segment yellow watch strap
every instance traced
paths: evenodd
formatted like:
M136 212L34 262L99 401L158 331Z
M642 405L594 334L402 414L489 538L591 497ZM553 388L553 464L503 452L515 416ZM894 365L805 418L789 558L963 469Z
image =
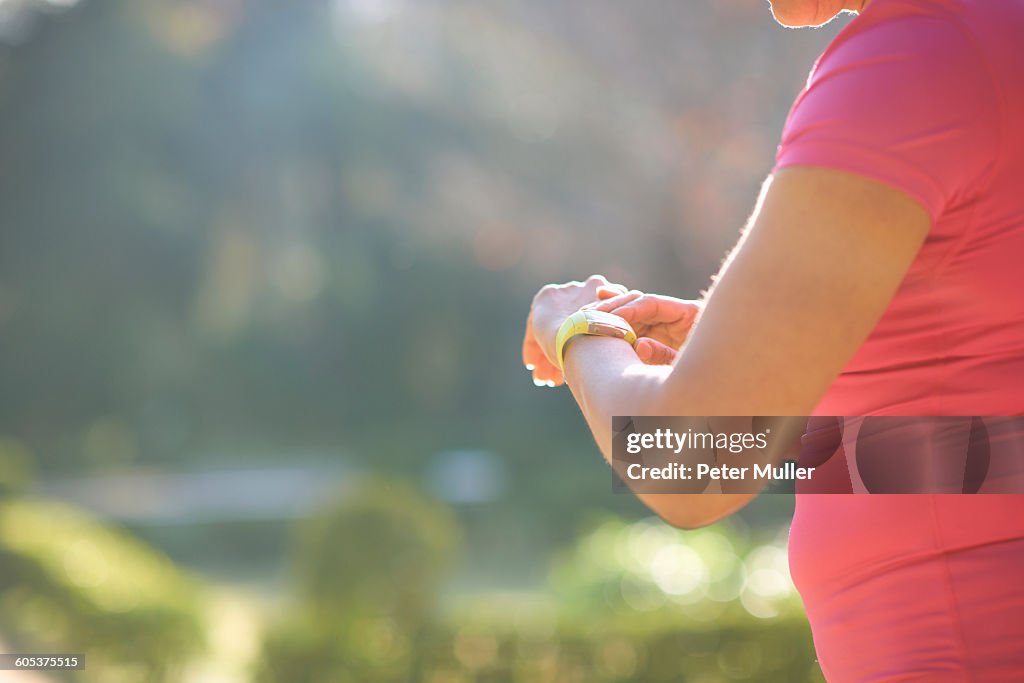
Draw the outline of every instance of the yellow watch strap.
M577 335L585 333L589 327L589 323L583 311L577 311L568 317L562 324L557 332L555 341L556 355L559 365L559 369L564 372L564 348L569 339Z
M558 361L560 370L564 371L564 352L566 345L570 339L578 335L584 335L605 336L623 339L635 347L637 337L630 325L622 318L611 313L586 309L581 309L568 317L561 325L556 335L555 343L556 357Z

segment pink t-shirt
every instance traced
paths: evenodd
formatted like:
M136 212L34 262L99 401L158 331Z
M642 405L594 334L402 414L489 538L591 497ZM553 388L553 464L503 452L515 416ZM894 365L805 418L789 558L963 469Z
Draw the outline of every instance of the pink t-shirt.
M1024 415L1024 3L1019 0L875 0L837 36L816 64L785 125L775 169L805 164L857 173L899 189L923 205L934 220L929 235L882 319L816 408L817 415ZM799 495L790 540L791 568L809 615L823 671L834 681L1024 681L1024 496L926 496Z

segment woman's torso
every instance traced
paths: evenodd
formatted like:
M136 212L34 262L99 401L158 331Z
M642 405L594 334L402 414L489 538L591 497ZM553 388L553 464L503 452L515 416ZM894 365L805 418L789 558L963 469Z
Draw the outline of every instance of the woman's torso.
M1013 0L970 1L877 0L839 36L833 58L881 22L910 31L933 20L958 24L984 68L976 77L992 85L993 99L978 103L978 116L990 117L985 126L991 147L970 186L953 193L937 213L930 235L881 321L818 406L817 415L1024 415L1024 2ZM1024 681L1024 535L1024 497L1011 495L803 495L798 496L790 543L791 569L808 611L823 670L833 681ZM971 164L971 149L962 150L964 157L936 162ZM840 69L827 51L818 67Z

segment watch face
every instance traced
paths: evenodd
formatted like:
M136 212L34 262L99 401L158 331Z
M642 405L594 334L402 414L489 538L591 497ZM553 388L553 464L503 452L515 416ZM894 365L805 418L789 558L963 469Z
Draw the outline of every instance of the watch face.
M603 322L591 321L588 326L588 334L592 335L611 336L609 337L623 338L625 335L625 330L613 325Z
M593 324L598 324L604 327L608 327L625 330L629 327L625 320L619 316L612 313L601 311L584 311L588 323Z
M635 334L629 324L619 316L611 313L600 311L585 310L584 314L588 324L587 334L605 336L628 340L631 344L635 343Z
M592 334L622 338L626 336L629 328L627 323L620 317L609 313L597 311L587 311L586 316L588 323L588 334Z

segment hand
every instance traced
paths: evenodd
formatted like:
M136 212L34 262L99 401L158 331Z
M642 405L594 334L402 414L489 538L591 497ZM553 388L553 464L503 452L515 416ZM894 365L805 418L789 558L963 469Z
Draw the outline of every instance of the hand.
M565 382L558 364L555 351L555 339L558 330L565 319L585 305L598 302L598 290L608 292L612 296L625 293L626 289L620 285L614 285L601 275L593 275L584 282L575 281L558 285L550 284L541 289L534 298L527 321L523 345L523 362L526 368L532 372L534 383L540 386L559 386Z
M620 316L632 326L638 337L635 349L639 358L645 363L651 365L667 365L673 362L679 350L688 337L702 306L699 302L679 299L668 296L644 293L634 290L624 293L607 288L599 288L597 293L600 302L591 306L596 310L607 311Z

